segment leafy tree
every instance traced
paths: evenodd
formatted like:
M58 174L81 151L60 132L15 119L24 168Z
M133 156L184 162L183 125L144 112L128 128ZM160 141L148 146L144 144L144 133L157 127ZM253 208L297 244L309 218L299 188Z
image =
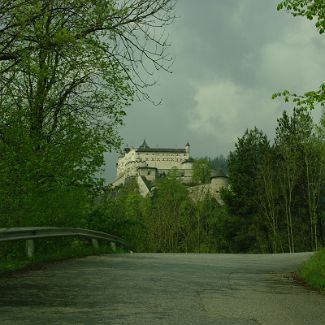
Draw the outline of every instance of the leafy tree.
M264 218L267 229L267 236L272 246L272 252L276 253L280 251L283 252L284 250L282 242L281 227L281 223L279 219L281 202L278 183L278 169L276 168L277 162L276 164L277 154L274 145L264 152L258 171L257 182L257 189L260 218Z
M209 162L210 169L217 171L221 171L225 173L223 174L227 174L228 172L227 163L227 159L222 155L217 156L219 157L216 157L212 158L208 157L200 158Z
M325 4L323 0L285 0L278 3L277 10L285 9L290 12L293 16L301 16L305 17L310 20L315 19L315 26L318 30L320 34L324 33L325 29Z
M203 159L197 159L199 160L194 160L192 167L193 168L192 181L195 183L199 183L203 184L209 182L210 180L210 166L208 161Z
M276 131L275 145L279 154L278 165L280 177L279 176L280 185L285 204L285 212L287 228L288 247L290 252L295 252L295 244L293 226L293 217L292 208L294 196L294 190L299 179L300 165L299 167L300 160L299 158L300 152L298 147L299 143L297 130L295 121L292 121L286 112L284 112L282 118L278 119L279 124Z
M322 244L324 247L325 243L325 111L323 111L323 112L320 124L318 130L317 129L318 138L320 141L320 163L322 172L322 176L319 181L320 181L320 194L318 210L319 216L319 227L320 239L322 240Z
M0 42L0 68L2 72L0 76L2 121L1 130L14 123L12 116L23 121L21 125L29 135L35 147L39 149L64 136L70 136L69 129L72 124L73 130L100 141L106 150L117 145L117 136L114 132L114 126L122 122L121 117L125 114L122 108L130 103L135 89L143 93L142 88L148 85L140 77L137 65L151 62L154 67L167 68L163 63L169 60L164 54L166 43L164 39L154 34L156 29L168 24L172 19L171 12L173 5L172 1L164 0L156 1L148 0L144 1L134 0L121 3L112 0L82 1L17 1L3 2L0 11L2 19Z
M315 132L315 126L309 113L302 109L294 109L293 115L290 118L285 111L282 117L278 121L278 126L276 131L275 146L277 153L277 161L278 179L284 203L287 229L288 247L290 252L294 252L299 245L299 250L310 249L315 249L317 246L318 230L317 232L318 217L317 212L323 172L322 169L322 155L321 153L322 141ZM302 241L308 237L308 218L309 220L309 241Z
M201 253L208 253L224 251L229 252L229 244L226 239L227 230L223 228L224 224L224 219L227 215L224 207L219 204L216 199L209 195L206 195L195 203L195 208L194 212L196 217L195 223L193 223L193 235L192 239L193 243L193 251Z
M148 98L144 89L155 81L143 77L142 69L151 76L154 69L168 69L170 60L166 53L167 45L163 30L173 19L172 11L174 4L172 0L129 0L121 2L113 0L75 1L5 0L0 2L0 137L1 158L0 185L6 190L0 191L2 201L18 210L24 209L24 195L28 198L31 193L37 198L37 193L58 191L63 188L91 187L99 184L93 176L103 163L103 152L119 146L120 140L115 128L122 123L125 106L130 104L135 94ZM18 180L15 184L11 180Z
M319 33L323 34L325 30L325 2L322 0L284 0L279 3L277 7L278 10L281 10L285 9L289 12L294 16L300 16L305 17L310 20L315 20L315 26ZM291 93L287 90L274 94L273 98L280 96L284 96L285 101L289 101L289 97L293 97L293 102L299 107L303 107L307 108L312 109L318 104L324 107L325 103L325 83L322 83L318 90L309 91L302 95Z
M92 208L86 219L88 228L106 232L109 233L120 236L130 243L131 248L137 251L150 251L150 243L148 243L148 239L146 221L146 208L147 200L140 195L136 181L132 179L126 185L116 189L110 189L106 197L98 202L96 206Z
M155 245L154 250L160 252L176 252L180 250L180 242L184 232L182 228L184 216L183 213L187 211L186 205L188 205L189 198L186 186L177 179L177 170L169 172L167 176L156 183L156 187L152 199L152 205L151 226L150 226L152 237L152 241Z
M323 149L324 143L324 139L320 139L317 134L313 131L307 139L303 143L303 157L304 167L306 182L305 191L304 191L308 208L308 212L310 223L310 233L311 245L312 249L317 250L319 245L318 242L318 235L319 230L318 217L318 210L321 191L322 182L324 181L324 155Z
M230 189L224 189L222 192L222 198L225 202L232 219L229 224L229 228L232 229L233 243L233 250L238 251L247 251L256 249L258 233L266 224L259 219L259 207L258 184L259 170L265 154L270 148L268 140L265 134L256 128L252 130L247 130L242 138L238 139L234 151L230 153L228 160L229 179Z

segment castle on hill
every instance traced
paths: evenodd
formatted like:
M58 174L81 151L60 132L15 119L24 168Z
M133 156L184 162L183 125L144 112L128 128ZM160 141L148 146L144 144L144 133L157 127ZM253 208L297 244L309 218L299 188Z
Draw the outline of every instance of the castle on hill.
M123 154L119 158L117 162L117 177L112 186L117 186L125 183L129 178L140 177L145 181L149 181L151 182L157 179L165 176L173 169L177 169L179 172L179 178L184 183L190 183L192 179L192 164L193 160L190 156L190 146L188 142L183 149L174 148L150 148L145 140L138 148L130 148L126 147Z
M145 196L151 192L152 185L154 181L167 175L172 169L177 169L178 173L178 178L185 184L190 185L192 182L193 160L190 156L190 146L188 142L183 149L173 148L150 148L145 140L138 148L132 148L126 147L117 162L117 178L112 184L113 187L124 185L129 179L136 179L141 195ZM228 177L221 171L211 171L210 183L193 186L188 187L189 193L193 200L201 200L208 195L212 195L221 203L220 193L221 187L228 187Z

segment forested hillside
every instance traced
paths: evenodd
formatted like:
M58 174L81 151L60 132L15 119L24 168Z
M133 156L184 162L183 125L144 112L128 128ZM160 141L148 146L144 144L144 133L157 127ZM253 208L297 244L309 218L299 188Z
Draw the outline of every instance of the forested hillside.
M301 109L294 109L292 116L285 112L278 120L275 139L271 142L263 132L256 128L247 131L237 142L234 151L229 154L228 162L229 188L223 190L222 197L225 204L221 206L214 198L207 196L203 201L195 202L189 198L187 187L178 180L176 171L156 183L152 195L144 198L138 193L136 183L132 182L118 190L114 189L109 192L106 200L93 211L89 218L89 222L92 228L116 233L130 241L136 250L158 252L291 252L314 250L324 244L325 208L324 200L325 152L325 118L320 125L315 125L309 112ZM197 182L205 181L205 168L200 168L198 172L193 175ZM206 166L201 158L198 166Z

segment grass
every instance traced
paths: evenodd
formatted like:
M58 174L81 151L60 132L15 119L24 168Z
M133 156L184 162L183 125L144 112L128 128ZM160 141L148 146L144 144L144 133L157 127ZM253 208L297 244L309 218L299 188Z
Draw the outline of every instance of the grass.
M59 245L54 249L53 245L48 245L49 247L41 249L38 252L37 249L33 258L29 258L23 254L9 254L6 256L1 256L0 261L0 276L12 273L16 271L28 270L33 269L38 269L44 266L49 263L63 260L71 258L83 257L93 255L98 255L110 253L113 253L112 249L109 245L105 245L101 244L99 248L95 248L84 241L74 240L67 245ZM124 249L117 248L116 253L121 253L126 251Z
M300 279L313 288L318 290L325 295L325 248L322 248L313 255L298 269L297 274Z

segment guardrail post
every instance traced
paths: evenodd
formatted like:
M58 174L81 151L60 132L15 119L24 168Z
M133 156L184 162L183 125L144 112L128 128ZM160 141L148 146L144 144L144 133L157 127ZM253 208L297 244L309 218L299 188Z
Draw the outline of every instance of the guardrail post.
M91 242L92 240L92 244L95 249L98 249L99 248L99 244L97 239L92 239Z
M28 258L32 258L34 255L34 240L30 239L28 240L26 240L26 250L27 256Z
M110 245L113 252L117 251L116 250L116 243L114 242L110 242Z

